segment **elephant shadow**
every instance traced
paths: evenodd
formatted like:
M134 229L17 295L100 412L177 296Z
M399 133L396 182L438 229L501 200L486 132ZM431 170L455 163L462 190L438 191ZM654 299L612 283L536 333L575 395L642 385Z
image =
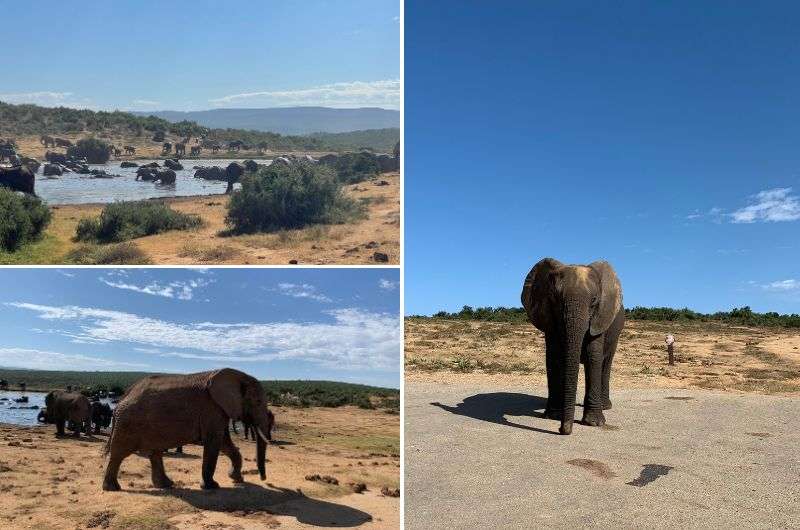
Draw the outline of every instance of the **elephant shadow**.
M508 421L505 416L544 418L543 411L547 402L547 398L519 393L505 392L478 394L464 398L462 402L454 407L435 402L429 404L451 413L501 425L548 434L559 434L556 426L556 430L552 431Z
M197 489L177 488L166 490L132 490L130 492L158 496L171 496L181 499L197 509L220 512L246 511L267 513L273 515L294 517L301 524L323 527L355 527L371 521L372 515L355 508L323 500L308 497L294 490L270 485L268 488L252 483L246 483L233 487L207 491Z
M60 434L56 433L55 438L56 440L61 441L88 442L93 443L104 442L107 440L99 438L96 434L84 435L86 434L76 437L71 433Z

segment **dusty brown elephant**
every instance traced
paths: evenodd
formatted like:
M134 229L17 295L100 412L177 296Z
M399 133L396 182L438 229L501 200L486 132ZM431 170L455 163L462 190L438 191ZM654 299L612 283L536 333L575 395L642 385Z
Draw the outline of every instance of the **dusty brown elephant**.
M587 265L565 265L553 258L545 258L534 266L525 279L521 299L530 321L545 334L548 395L545 417L561 420L560 434L571 435L574 418L579 363L584 363L586 375L586 391L584 399L582 424L600 427L606 423L603 411L611 408L609 389L611 367L619 336L624 325L625 316L620 282L612 266L607 261L597 261Z
M81 429L88 434L91 418L91 405L87 397L79 393L69 392L62 390L55 390L47 394L45 398L45 403L47 412L46 417L48 423L55 423L58 436L65 434L64 430L66 422L69 422L75 436L79 436Z
M239 420L254 425L259 435L256 446L256 460L261 479L266 479L265 468L267 439L273 420L268 410L263 389L256 379L242 372L228 368L215 371L183 375L160 375L146 377L132 386L115 409L113 429L104 451L109 457L102 488L107 491L116 491L120 489L117 478L121 462L136 451L150 456L152 484L158 488L169 488L174 484L165 473L162 454L170 448L190 444L203 444L202 489L214 489L220 487L213 479L220 450L231 460L232 466L229 476L236 482L243 482L241 473L242 457L230 437L228 426L230 420Z

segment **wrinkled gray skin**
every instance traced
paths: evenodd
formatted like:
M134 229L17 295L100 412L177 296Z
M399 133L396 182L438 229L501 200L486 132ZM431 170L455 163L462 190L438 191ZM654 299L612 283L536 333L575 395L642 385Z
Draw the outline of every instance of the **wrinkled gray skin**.
M241 473L242 457L230 437L228 427L230 420L240 420L255 426L259 435L256 446L256 460L262 481L266 478L265 471L267 437L272 428L273 418L268 412L265 395L260 383L255 378L234 369L222 369L216 371L182 375L162 375L145 377L130 388L115 409L112 431L105 449L109 457L103 484L104 491L115 491L120 489L117 477L122 460L134 453L142 453L150 457L153 486L160 488L170 488L174 484L166 475L162 458L163 453L171 448L189 444L203 444L202 489L212 489L219 487L213 478L220 450L231 460L232 466L229 476L236 482L243 482Z
M63 390L56 390L49 393L45 396L45 401L47 413L46 416L48 423L55 423L57 430L57 436L64 435L64 431L65 423L69 422L71 427L74 431L76 438L82 430L88 433L90 422L91 407L89 399L79 393L68 392Z
M609 392L611 366L619 336L624 325L624 314L621 285L611 265L604 261L598 261L588 265L565 265L553 258L545 258L536 264L525 279L521 299L530 321L545 334L546 348L546 367L548 383L548 400L544 415L550 419L561 419L560 434L571 435L574 417L579 362L585 364L586 382L582 424L600 426L606 424L603 411L612 408Z

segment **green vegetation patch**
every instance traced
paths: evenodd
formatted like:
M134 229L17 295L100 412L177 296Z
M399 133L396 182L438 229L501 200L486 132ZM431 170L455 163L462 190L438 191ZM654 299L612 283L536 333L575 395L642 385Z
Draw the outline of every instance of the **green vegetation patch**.
M80 265L143 265L152 263L147 255L132 242L118 243L120 244L103 245L89 244L80 246L71 250L65 257L65 262Z
M154 201L134 201L108 204L103 210L98 218L85 218L80 220L77 226L75 240L82 241L104 243L119 242L172 230L184 230L194 228L202 225L199 216L185 214L173 210L163 203Z
M331 169L324 166L302 162L290 165L273 164L243 177L241 189L234 192L229 202L226 222L234 233L264 232L300 228L312 224L340 224L363 217L364 209L359 203L345 196Z
M16 193L0 185L0 250L13 252L19 249L22 245L39 239L50 221L52 216L49 208L42 200L34 196Z
M395 146L400 139L400 128L385 128L381 129L371 129L337 133L313 133L308 136L319 140L328 147L333 150L342 151L367 149L377 152L384 153L392 153Z
M95 138L85 138L78 141L76 145L67 148L67 155L76 158L85 158L88 163L93 164L105 164L110 158L109 144Z

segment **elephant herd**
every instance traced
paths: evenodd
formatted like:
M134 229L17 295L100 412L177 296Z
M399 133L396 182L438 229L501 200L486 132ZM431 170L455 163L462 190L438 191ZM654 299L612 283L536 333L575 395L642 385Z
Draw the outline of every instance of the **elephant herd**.
M208 372L182 375L154 375L143 378L129 388L113 410L108 405L91 401L80 393L62 390L51 391L45 398L45 407L39 414L40 422L55 424L57 436L64 436L66 426L79 438L81 432L89 433L93 426L95 433L112 426L102 453L108 458L101 488L106 491L120 490L118 475L123 460L134 453L149 457L153 487L170 488L174 483L166 474L162 455L169 449L190 444L203 445L201 484L202 489L219 488L214 476L220 451L232 462L229 477L236 483L243 482L241 453L231 439L230 430L240 420L244 425L246 434L251 434L256 443L256 463L261 480L266 480L266 451L275 423L274 414L268 409L265 392L258 380L240 371L227 368Z

